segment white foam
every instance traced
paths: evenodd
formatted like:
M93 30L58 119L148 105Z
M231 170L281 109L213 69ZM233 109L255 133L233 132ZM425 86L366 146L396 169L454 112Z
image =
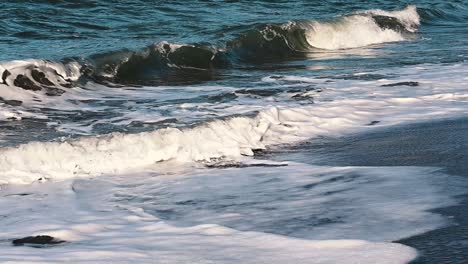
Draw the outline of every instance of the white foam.
M401 33L388 29L382 29L375 23L371 17L357 15L344 18L339 22L329 23L313 22L310 30L308 30L306 34L307 40L312 47L330 50L343 49L363 47L368 45L381 43L401 41L405 40Z
M455 197L466 192L467 181L461 177L446 175L434 168L408 167L339 167L317 166L291 162L283 162L281 166L261 166L279 164L264 160L255 160L255 163L243 161L243 165L253 166L237 168L233 167L224 168L207 170L203 168L197 169L191 167L176 171L164 176L157 173L147 173L117 176L113 177L114 186L112 190L114 197L109 196L105 200L114 200L115 196L122 197L121 202L144 210L178 226L193 226L207 223L221 225L244 231L258 231L314 240L321 239L356 239L372 241L396 241L403 238L423 233L444 226L448 221L442 216L431 212L432 209L450 206L456 204ZM299 159L313 161L322 157L310 152L298 154ZM282 156L287 160L298 160L293 152ZM166 171L167 167L159 168L158 172Z
M334 22L312 22L309 26L306 32L306 38L310 45L316 48L330 50L346 49L362 47L374 44L402 41L406 39L402 32L396 31L392 29L381 28L374 20L371 16L365 14L379 15L393 17L403 24L408 31L416 31L419 24L419 18L415 6L408 6L405 10L391 12L380 10L370 10L350 16L342 18Z
M375 119L381 119L377 112L388 108L399 107L392 117L399 119L404 116L405 112L419 104L427 105L418 98L415 102L398 101L376 102L368 100L350 100L331 103L323 107L311 107L295 109L286 109L270 108L253 118L243 117L215 121L190 129L167 128L151 132L135 134L115 134L99 137L91 137L68 141L47 143L35 142L13 148L0 149L0 170L3 182L27 183L44 176L59 179L81 176L97 175L111 173L118 174L151 166L161 161L174 160L186 162L208 160L215 158L225 158L234 159L245 155L252 156L254 149L264 149L266 146L290 142L295 142L319 135L334 136L346 131L354 131Z
M183 162L202 161L221 158L232 159L253 155L253 150L262 149L279 144L297 142L318 136L335 136L370 129L366 124L376 120L381 122L374 127L460 115L468 113L466 106L467 97L466 90L467 80L463 79L468 69L464 64L423 69L403 69L406 74L401 77L420 82L420 86L413 87L403 86L387 87L381 85L399 81L380 80L376 81L346 80L336 80L329 82L323 79L290 76L282 78L283 82L290 80L320 84L324 88L321 93L310 92L309 96L314 97L315 104L303 106L286 101L274 102L276 106L256 106L261 112L255 116L246 116L211 121L192 128L169 128L136 134L126 134L116 133L104 136L83 138L61 142L35 142L13 148L0 148L0 170L2 182L28 183L40 177L60 179L107 174L116 174L143 169L162 161L175 160ZM206 108L213 107L220 113L240 112L253 109L250 105L230 106L221 107L210 104ZM190 113L192 109L181 109L179 115Z
M0 199L0 206L9 217L1 219L0 232L3 240L0 245L2 263L59 263L72 261L82 263L248 263L311 263L330 264L375 263L392 264L407 263L416 257L416 251L401 244L355 240L326 240L322 241L297 239L257 232L241 232L218 225L206 224L189 227L175 227L164 222L140 209L127 206L124 202L103 200L113 190L107 181L92 181L90 182L68 182L30 186L25 189L13 187L3 191L8 194ZM32 235L49 235L68 242L63 245L41 249L26 247L13 247L7 239L12 239ZM29 196L18 196L14 194L28 192Z
M21 118L22 118L20 114L15 112L0 105L0 121L13 120L21 120Z
M403 24L408 31L415 32L420 24L420 18L417 12L417 8L413 5L408 5L405 9L398 11L388 11L377 9L365 11L364 13L375 15L385 16L389 17L393 17L397 19Z

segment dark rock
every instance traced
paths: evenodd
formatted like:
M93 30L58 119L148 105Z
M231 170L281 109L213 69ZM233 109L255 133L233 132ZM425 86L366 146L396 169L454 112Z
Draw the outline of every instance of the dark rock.
M280 89L239 89L241 90L236 90L235 93L240 94L244 94L260 96L264 97L268 96L272 96L281 92L283 91Z
M18 194L13 194L5 195L5 197L12 196L28 196L32 194L30 193L16 193Z
M285 77L281 76L270 76L271 79L278 79L276 80L280 79L283 79Z
M24 246L25 244L38 245L54 245L63 243L66 241L59 240L53 237L46 235L41 235L37 236L31 236L13 240L12 243L15 246Z
M20 87L26 90L38 91L43 89L42 88L34 83L34 82L27 77L21 74L15 78L14 83L15 86Z
M0 102L4 103L11 106L20 106L22 103L22 101L16 100L6 100L1 97L0 98Z
M419 83L418 82L410 81L408 82L401 82L389 84L381 85L382 87L386 87L403 86L419 86Z
M302 93L310 91L320 92L323 90L320 88L316 87L313 85L308 85L310 86L299 88L293 88L286 91L289 93Z
M18 106L22 105L22 101L18 100L4 100L3 102L6 104L13 106Z
M297 95L293 95L291 98L299 101L302 100L308 100L312 102L314 101L314 98L311 96L309 96L305 94L295 94Z
M53 87L48 87L46 88L47 90L45 94L48 96L58 96L62 95L65 91L61 89Z
M7 70L5 70L2 75L2 80L4 84L8 84L6 82L7 77L11 75L11 73Z
M379 121L374 121L376 120L372 121L371 122L366 125L368 126L372 126L377 124L381 122Z
M34 69L31 71L31 75L34 80L39 83L42 84L50 86L51 86L55 85L48 79L46 77L44 73Z

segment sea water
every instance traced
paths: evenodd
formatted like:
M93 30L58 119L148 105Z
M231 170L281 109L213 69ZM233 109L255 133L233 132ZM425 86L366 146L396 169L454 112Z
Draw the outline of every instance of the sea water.
M12 1L1 3L0 48L0 222L0 261L16 263L130 263L407 263L416 258L419 251L395 241L452 224L450 218L431 211L436 208L456 205L467 184L466 178L447 174L436 166L347 166L319 162L323 157L304 146L328 138L341 138L436 120L466 117L468 110L467 37L468 5L467 1L319 1L84 1ZM12 247L12 239L36 235L49 235L65 243L50 245ZM295 154L285 155L292 148Z

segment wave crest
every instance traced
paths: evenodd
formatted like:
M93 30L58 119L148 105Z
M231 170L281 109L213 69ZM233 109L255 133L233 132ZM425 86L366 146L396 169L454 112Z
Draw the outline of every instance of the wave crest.
M370 10L341 17L332 21L324 22L311 20L290 22L281 24L266 24L257 26L240 34L222 47L206 44L176 44L163 41L151 45L139 51L121 50L98 54L82 60L64 63L41 60L16 61L0 64L0 71L4 85L19 87L31 91L44 91L48 95L60 95L65 91L61 88L71 87L80 78L106 84L127 84L141 85L165 82L203 81L213 79L213 72L219 69L235 66L239 64L263 62L272 59L282 59L290 57L304 56L304 53L315 52L319 49L330 50L356 48L376 44L407 40L416 30L421 22L415 6L410 6L399 11Z
M416 31L420 23L418 14L415 6L408 6L405 10L391 12L380 10L371 10L338 19L337 21L327 22L323 23L317 21L309 22L308 28L306 32L306 37L310 45L316 48L331 50L354 48L362 47L374 44L402 41L407 39L408 34Z

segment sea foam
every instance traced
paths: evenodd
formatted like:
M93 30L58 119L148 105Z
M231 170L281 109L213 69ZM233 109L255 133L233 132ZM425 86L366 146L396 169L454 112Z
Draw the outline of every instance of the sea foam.
M371 10L349 16L342 17L336 21L330 22L311 22L306 32L306 38L310 45L316 48L331 50L355 48L363 47L373 44L402 41L408 39L402 31L395 28L379 25L374 16L384 16L388 18L395 18L397 21L393 23L401 23L403 29L409 32L415 32L419 23L419 18L415 6L409 6L405 9L400 11L395 11Z
M416 251L409 247L395 243L358 240L306 240L259 232L244 232L214 224L204 224L187 227L178 227L165 222L139 208L133 207L122 201L109 200L108 195L113 193L113 187L104 181L66 181L62 183L29 185L23 189L18 186L5 190L9 195L1 198L0 205L10 217L2 220L4 224L0 228L3 238L14 238L32 235L49 235L66 243L41 249L24 246L14 247L7 243L0 243L0 262L31 263L67 262L92 263L194 263L271 263L309 263L314 264L361 263L404 264L417 257ZM27 192L29 196L16 196L16 194Z

